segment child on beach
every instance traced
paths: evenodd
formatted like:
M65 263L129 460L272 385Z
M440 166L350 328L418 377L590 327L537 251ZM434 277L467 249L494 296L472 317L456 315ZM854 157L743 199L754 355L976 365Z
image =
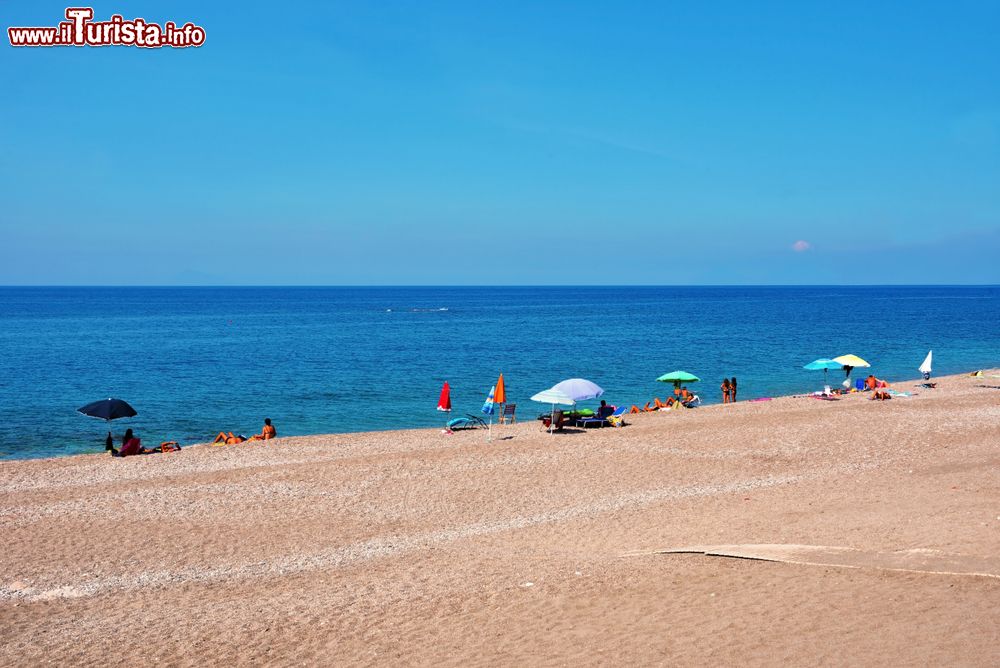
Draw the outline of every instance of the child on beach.
M723 396L723 404L730 403L730 396L731 390L730 383L728 378L724 378L721 385L721 389Z

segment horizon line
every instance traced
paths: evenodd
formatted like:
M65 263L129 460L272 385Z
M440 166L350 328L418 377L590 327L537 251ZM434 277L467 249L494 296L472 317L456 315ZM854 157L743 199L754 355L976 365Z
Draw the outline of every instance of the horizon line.
M432 284L279 284L233 284L222 283L218 284L0 284L0 289L21 288L362 288L366 289L381 288L798 288L816 288L820 287L841 288L884 288L888 287L907 288L942 288L975 287L991 288L1000 287L1000 283L894 283L872 284L853 283L841 284L832 283L798 284L789 283L733 284L718 283L690 284L619 283L597 284Z

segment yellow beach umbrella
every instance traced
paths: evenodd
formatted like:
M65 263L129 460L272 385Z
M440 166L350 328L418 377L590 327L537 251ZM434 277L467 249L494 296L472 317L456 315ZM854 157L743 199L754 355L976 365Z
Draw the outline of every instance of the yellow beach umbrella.
M872 366L868 362L854 354L847 354L833 358L833 361L837 363L842 364L845 371L845 379L843 383L844 387L849 387L849 381L851 370L856 367L868 367Z
M833 358L833 361L845 366L858 367L868 367L872 366L868 362L854 354L848 354Z

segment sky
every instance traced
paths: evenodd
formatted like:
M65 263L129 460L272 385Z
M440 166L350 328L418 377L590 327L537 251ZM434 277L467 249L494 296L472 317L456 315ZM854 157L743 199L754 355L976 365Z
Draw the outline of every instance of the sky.
M162 24L192 22L206 29L205 45L186 49L107 47L16 48L0 43L0 285L211 285L1000 284L1000 49L996 48L997 2L355 2L287 3L121 2L93 4L96 21L118 14ZM65 3L0 0L3 26L54 26L64 19Z

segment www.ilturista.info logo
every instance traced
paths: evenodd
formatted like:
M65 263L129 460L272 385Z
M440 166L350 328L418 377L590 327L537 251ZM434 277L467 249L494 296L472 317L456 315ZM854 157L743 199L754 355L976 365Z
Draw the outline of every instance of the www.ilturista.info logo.
M65 10L66 21L61 21L57 27L8 27L8 34L11 45L17 47L88 46L134 46L146 48L172 47L176 48L199 47L205 42L206 34L205 29L189 22L179 27L170 20L162 26L155 23L148 23L142 18L126 20L120 15L115 14L107 21L92 22L94 13L91 7L70 7Z

